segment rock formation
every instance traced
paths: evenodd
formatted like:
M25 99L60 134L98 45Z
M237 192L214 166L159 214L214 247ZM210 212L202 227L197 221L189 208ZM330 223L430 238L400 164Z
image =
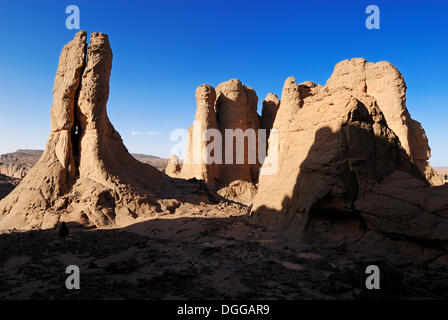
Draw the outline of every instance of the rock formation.
M257 192L256 186L252 183L247 181L241 180L236 180L231 182L228 186L223 187L217 191L219 195L229 200L237 202L245 205L250 206Z
M273 175L261 175L258 192L255 197L251 213L254 222L285 232L293 239L311 240L335 247L348 243L357 243L364 239L380 236L384 238L396 237L408 240L426 242L441 241L438 250L445 250L448 239L448 187L430 187L426 181L431 178L418 160L418 148L429 149L421 140L414 141L412 131L406 124L411 123L410 117L402 123L393 123L398 133L388 125L393 122L393 108L408 116L404 103L404 90L396 72L391 80L389 72L396 71L388 63L383 76L373 73L376 81L387 78L382 91L379 83L374 80L366 81L364 75L358 72L359 64L370 66L364 59L348 61L344 72L340 71L341 65L336 66L336 71L324 87L308 82L298 85L292 76L285 81L280 106L273 127L278 130L278 146L269 146L268 157L278 154L278 168ZM269 162L265 162L262 168L271 166ZM407 137L404 147L400 142ZM372 95L369 86L375 88Z
M258 150L259 130L266 124L270 129L278 107L278 98L272 94L267 96L262 118L257 114L257 105L258 99L254 90L235 78L217 85L216 92L210 85L200 85L196 91L197 109L193 126L189 127L185 160L179 175L174 175L185 179L196 178L202 180L218 188L230 187L230 189L223 190L221 194L230 196L233 200L238 198L237 193L241 192L241 198L247 203L247 195L254 193L255 185L258 180L258 174L261 163L258 158ZM247 135L242 142L230 135L239 131ZM244 146L241 156L239 160L237 146ZM210 137L204 137L204 133L208 131L212 133ZM215 141L216 137L212 132L219 133L220 139ZM233 181L238 181L235 186L229 186Z
M215 163L207 163L204 160L207 150L207 143L204 139L204 133L208 130L217 130L218 128L215 107L216 93L213 87L208 85L202 85L197 88L195 96L197 104L197 108L193 124L190 128L189 126L186 152L184 164L181 169L180 176L187 179L191 178L195 178L206 181L208 183L215 183L219 175L218 168Z
M238 164L237 159L236 143L230 143L230 148L233 148L233 158L230 159L231 164L227 164L226 158L230 153L226 145L225 141L223 141L223 164L221 168L220 181L222 185L226 185L235 180L242 180L252 182L257 182L258 178L259 163L257 158L251 165L249 158L249 153L256 156L257 152L256 148L258 139L257 135L257 131L260 127L258 119L257 108L258 99L255 90L242 84L238 79L232 79L218 85L216 89L217 95L216 105L217 117L223 139L226 140L226 130L235 130L239 129L244 132L247 130L254 130L255 138L255 143L249 143L247 138L244 142L244 153L243 164Z
M168 163L166 167L165 172L168 176L175 177L180 173L181 169L181 162L179 158L175 155L174 154L170 156Z
M435 170L438 174L444 181L444 183L448 183L448 168L435 168Z
M115 223L119 225L138 216L144 216L157 211L160 206L156 200L161 198L160 193L169 178L153 167L141 163L131 156L124 145L120 136L109 121L106 110L109 91L109 80L112 64L112 54L107 35L92 32L88 49L86 51L86 32L81 31L64 48L61 53L53 91L54 98L51 110L51 132L43 155L16 189L0 202L0 229L20 228L24 229L52 227L58 220L87 220L92 224L99 226Z
M406 151L410 158L419 168L423 172L430 183L434 185L441 185L443 182L439 176L431 167L428 161L431 155L430 149L426 135L424 130L420 123L412 119L406 106L406 85L402 75L391 63L383 61L376 63L367 62L364 58L357 58L349 60L344 60L337 64L332 75L328 80L326 86L327 88L336 89L345 88L351 90L355 96L359 91L375 97L379 106L385 117L389 127L398 135L402 146Z
M423 128L411 118L406 107L406 87L402 75L389 62L369 63L360 58L340 62L324 87L308 81L298 85L292 76L285 81L281 101L272 93L263 102L262 117L257 114L257 96L254 90L235 79L222 83L215 88L202 84L196 91L197 108L193 125L189 129L185 161L182 166L178 157L171 157L165 172L173 177L192 178L189 182L172 178L152 167L136 160L128 151L108 118L106 108L112 64L112 54L107 35L93 32L87 49L86 32L81 31L62 50L54 85L51 113L51 131L43 154L19 185L0 202L0 230L43 228L51 228L59 221L71 221L99 227L112 224L122 226L133 222L136 217L146 217L163 210L168 213L194 211L194 206L184 206L183 195L190 201L197 200L200 208L217 214L227 203L211 208L205 203L220 202L208 184L216 186L221 197L251 206L252 221L288 234L294 239L311 240L335 247L351 244L374 243L377 248L388 245L376 240L395 240L414 244L399 247L403 250L418 250L422 259L445 259L448 246L448 186L435 186L442 180L429 165L430 150ZM263 163L264 174L260 176L259 141L266 137L260 136L259 129L271 130L269 137L268 160ZM238 162L237 143L232 135L228 145L229 130L255 134L253 141L243 140L242 164ZM14 186L14 182L1 176L1 192L8 193ZM243 206L232 203L240 214ZM179 188L189 189L185 193L179 192ZM195 197L193 190L200 191ZM255 161L249 160L255 154Z
M276 95L272 93L269 93L263 101L262 106L262 117L261 115L262 123L262 128L266 129L267 130L266 137L269 138L269 134L271 129L272 129L273 125L278 109L280 105L280 101Z

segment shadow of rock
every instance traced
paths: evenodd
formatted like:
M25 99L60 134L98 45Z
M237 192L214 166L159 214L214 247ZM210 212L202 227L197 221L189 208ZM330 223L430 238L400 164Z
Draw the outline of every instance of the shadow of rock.
M439 280L448 276L448 269L442 269L426 264L416 264L406 260L390 260L367 258L356 258L348 251L318 248L311 246L289 247L282 238L262 227L250 224L246 217L219 218L173 218L148 220L122 229L103 229L85 230L72 228L65 249L59 243L55 230L40 230L0 235L0 276L2 283L0 290L0 299L263 299L411 299L422 298L437 299L446 298L448 283ZM374 293L364 291L365 274L363 267L373 262L385 268L384 289ZM65 268L69 265L77 265L80 270L81 290L66 290L65 285L66 275Z
M302 149L289 145L289 149L304 153L308 150L303 160L296 163L292 160L286 158L295 152L279 155L279 170L270 178L265 178L267 187L263 189L263 177L261 178L259 196L255 200L251 215L254 223L258 223L287 236L292 243L310 243L331 248L337 248L350 245L366 255L403 254L421 261L437 261L448 266L448 190L447 186L435 187L431 186L418 168L411 161L394 134L388 129L385 120L373 121L371 111L359 100L357 105L350 112L348 121L335 131L331 127L323 126L315 130L313 142L308 149ZM298 140L306 135L300 131L295 132L290 130L282 135ZM269 203L281 203L271 207ZM291 181L296 174L295 182ZM275 185L275 181L282 182Z

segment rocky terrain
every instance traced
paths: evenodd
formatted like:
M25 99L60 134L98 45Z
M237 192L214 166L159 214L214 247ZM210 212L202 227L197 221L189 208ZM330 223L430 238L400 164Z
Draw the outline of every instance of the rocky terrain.
M258 98L254 89L233 78L215 87L203 84L196 89L197 110L187 141L185 162L170 156L165 173L139 161L129 153L106 114L113 54L106 34L92 33L87 46L87 32L81 31L62 51L55 80L53 105L50 112L51 130L45 151L16 188L0 202L0 276L6 283L0 290L1 298L165 298L383 299L448 298L448 187L429 163L430 149L424 129L409 114L406 104L406 85L400 72L388 62L371 63L362 58L340 61L324 87L309 81L298 84L293 76L285 80L281 99L271 92L264 100L262 114L256 113ZM244 142L243 163L238 163L236 153L223 162L227 151L238 147L206 136L211 132L223 134L226 129L255 130L254 145ZM64 286L64 265L80 265L86 289L70 293ZM365 267L369 264L378 264L382 273L382 291L364 291ZM54 228L65 221L72 231L68 246L64 248L57 242ZM248 162L254 152L268 153L266 157ZM268 143L260 144L265 138L269 136ZM220 161L210 162L210 156Z
M15 187L15 186L19 184L20 180L21 179L14 178L1 174L0 175L0 199L1 199L11 192Z
M249 222L239 214L217 217L197 207L197 214L186 214L166 215L155 220L145 221L124 229L110 229L75 231L69 238L67 248L63 249L53 230L6 234L0 235L0 276L2 283L0 290L0 299L338 299L448 299L448 271L430 261L419 263L398 257L374 257L368 254L355 254L342 246L334 248L323 248L307 245L293 246L286 244L281 236ZM364 286L365 268L372 263L378 265L384 273L379 291L367 291ZM81 274L81 290L65 290L65 267L72 264L79 266ZM221 208L231 213L231 208Z

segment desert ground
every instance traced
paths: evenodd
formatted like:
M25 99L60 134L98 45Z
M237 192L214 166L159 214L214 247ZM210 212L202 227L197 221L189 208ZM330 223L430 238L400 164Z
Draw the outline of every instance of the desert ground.
M196 216L177 214L141 222L123 229L79 230L73 229L66 248L62 247L54 230L36 231L0 235L0 241L2 245L0 275L3 280L0 292L0 299L332 299L448 299L448 271L430 262L416 263L410 260L376 257L353 252L343 246L335 248L320 248L311 245L295 246L289 244L277 234L248 222L244 214L218 218L199 212ZM365 267L370 264L378 264L385 273L381 292L367 291L363 283ZM79 266L81 273L81 290L70 290L65 289L65 267L73 264Z

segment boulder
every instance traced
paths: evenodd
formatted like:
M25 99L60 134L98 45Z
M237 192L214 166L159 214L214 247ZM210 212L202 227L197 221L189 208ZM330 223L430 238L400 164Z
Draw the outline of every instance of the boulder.
M242 180L252 182L256 182L258 178L258 172L260 164L257 158L257 153L258 129L260 128L257 110L257 105L258 99L255 90L242 84L238 79L232 79L218 85L216 89L217 95L216 106L218 123L220 128L223 139L223 164L220 169L220 181L222 185L226 185L236 180ZM236 138L233 144L231 139L228 146L225 141L229 141L226 135L226 130L239 130L245 132L249 132L246 130L253 130L255 137L255 143L249 143L248 139L244 139L243 164L237 162L237 145ZM249 153L255 156L255 163L250 163ZM233 152L233 157L230 156Z
M251 205L254 198L257 192L256 186L252 183L247 181L239 180L235 180L228 185L218 190L217 193L221 196L229 200L237 202L246 205Z
M168 161L167 168L166 166L165 172L168 176L175 177L180 173L181 169L181 162L179 158L175 155L173 155L175 154L171 155Z

